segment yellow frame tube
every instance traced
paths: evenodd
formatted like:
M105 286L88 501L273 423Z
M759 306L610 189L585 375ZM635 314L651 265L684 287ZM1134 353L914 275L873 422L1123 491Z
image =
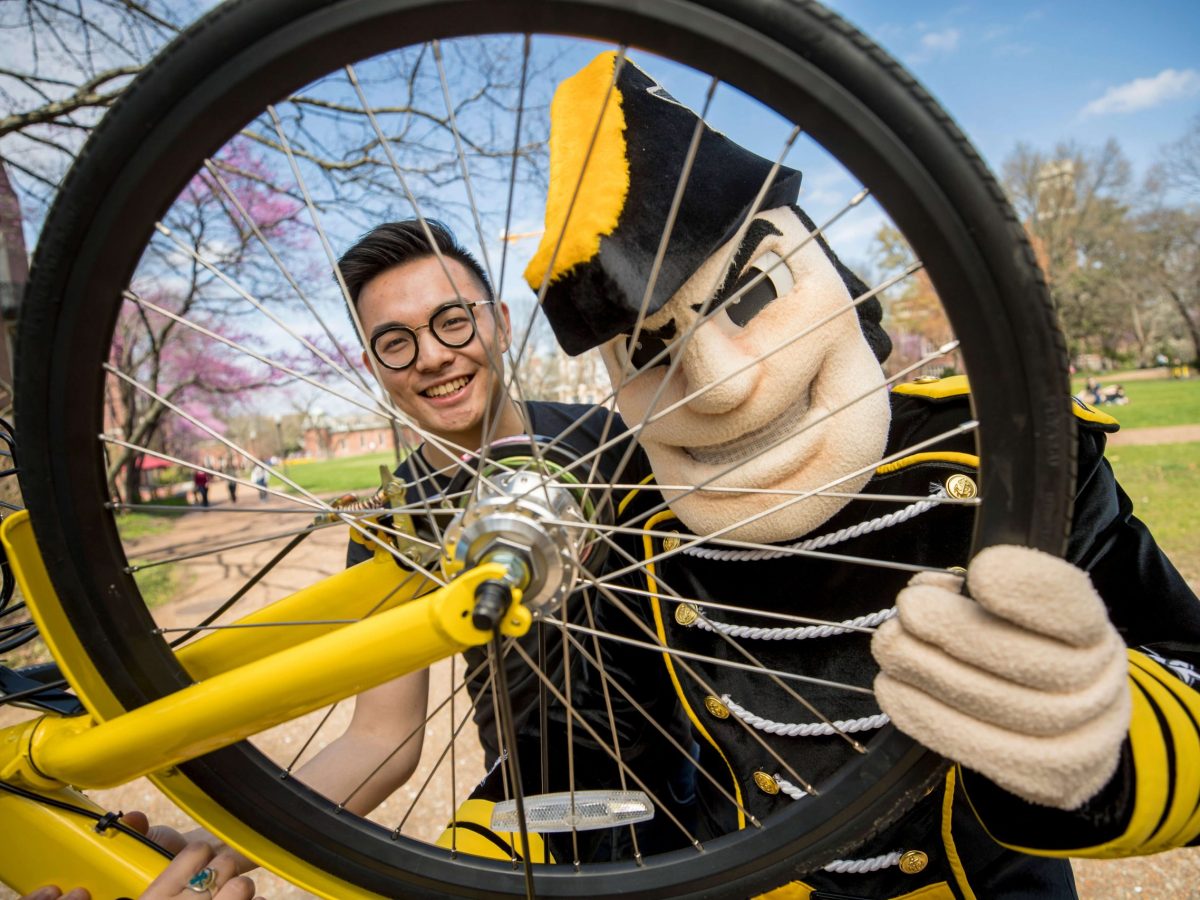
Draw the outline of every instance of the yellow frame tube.
M470 624L476 588L486 580L505 577L503 565L486 564L465 572L449 585L412 602L207 679L96 726L87 716L68 719L44 718L24 730L22 754L30 763L22 772L5 772L40 787L63 783L90 788L109 787L172 766L397 677L421 669L442 658L491 639L491 634ZM514 591L514 605L505 618L504 633L522 635L529 627L530 613L519 605L519 591Z
M378 548L373 558L335 574L234 621L233 626L211 631L183 646L175 656L192 678L199 681L347 626L351 622L394 608L437 587L432 578L400 567L389 552ZM109 697L106 685L96 683L89 666L77 664L78 649L63 647L63 635L71 630L63 615L36 542L28 512L19 512L0 522L0 536L38 629L70 683L78 690L90 713L103 720L123 712Z
M23 797L7 791L0 791L0 819L4 824L8 849L0 849L4 882L22 895L48 884L58 885L64 892L74 887L86 887L93 898L138 897L167 864L168 856L113 828L97 833L92 817L48 805L46 799L100 815L106 812L87 798L69 789L64 788L53 791L37 792L39 799Z
M187 672L198 681L345 627L348 623L329 620L361 620L399 606L438 586L427 576L401 568L389 552L379 550L371 559L337 573L235 621L239 627L212 631L180 648L176 656Z

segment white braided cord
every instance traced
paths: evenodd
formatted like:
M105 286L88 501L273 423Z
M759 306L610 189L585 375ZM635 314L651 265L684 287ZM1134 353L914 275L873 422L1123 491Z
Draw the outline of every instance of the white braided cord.
M921 514L939 505L938 501L946 496L945 488L939 484L928 499L918 501L892 513L824 535L800 541L782 548L772 550L760 549L718 549L690 544L680 551L685 554L706 559L724 561L755 561L788 557L797 551L819 549L895 525Z
M773 776L782 791L794 800L799 800L807 796L807 792L788 781L777 773Z
M741 720L758 730L777 735L791 737L828 736L840 733L853 733L881 728L891 720L883 713L851 720L839 720L832 723L819 722L811 723L782 723L760 717L736 703L727 695L722 695L721 700L729 710Z
M823 867L825 871L838 874L859 874L872 872L897 865L904 851L893 851L886 854L864 859L838 859L830 862ZM794 800L800 800L808 796L806 792L776 773L773 777L782 792Z
M835 860L824 866L824 870L833 873L849 873L860 874L875 871L897 865L902 855L902 851L893 851L887 854L865 859L853 859L849 860L843 859Z
M896 607L891 607L835 624L812 625L792 627L775 627L771 628L736 625L712 621L703 614L703 607L696 607L701 614L694 622L694 626L702 630L713 631L732 637L739 638L769 640L799 640L832 636L874 627L891 618L896 614Z

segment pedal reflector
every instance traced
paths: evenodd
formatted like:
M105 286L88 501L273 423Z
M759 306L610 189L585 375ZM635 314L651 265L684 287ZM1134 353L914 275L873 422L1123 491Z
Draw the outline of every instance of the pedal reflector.
M551 793L525 796L524 802L527 830L538 833L563 832L573 830L587 830L625 825L648 820L654 816L654 806L646 794L639 791L607 790L578 790L574 792ZM493 809L490 826L494 832L519 832L519 823L515 799L497 803Z

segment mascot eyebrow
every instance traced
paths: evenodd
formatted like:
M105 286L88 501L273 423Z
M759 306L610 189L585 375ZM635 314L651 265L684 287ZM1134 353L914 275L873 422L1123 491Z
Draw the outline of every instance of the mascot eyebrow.
M709 307L710 311L717 308L733 293L742 272L758 251L759 245L769 236L782 236L782 232L770 222L764 219L754 219L748 228L745 236L735 256L728 269L723 282L715 297ZM691 308L698 313L702 310L702 304L694 304Z

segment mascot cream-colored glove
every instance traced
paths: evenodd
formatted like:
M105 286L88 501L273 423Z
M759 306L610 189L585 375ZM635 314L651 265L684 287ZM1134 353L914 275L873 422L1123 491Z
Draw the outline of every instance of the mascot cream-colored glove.
M882 670L874 683L878 702L899 729L927 747L983 775L1010 792L1032 802L1062 809L1075 809L1098 792L1113 775L1129 725L1131 710L1125 647L1086 573L1058 558L1023 547L1002 546L985 549L972 561L965 580L971 598L962 595L963 579L952 575L922 573L913 578L897 599L898 616L878 628L871 649Z

